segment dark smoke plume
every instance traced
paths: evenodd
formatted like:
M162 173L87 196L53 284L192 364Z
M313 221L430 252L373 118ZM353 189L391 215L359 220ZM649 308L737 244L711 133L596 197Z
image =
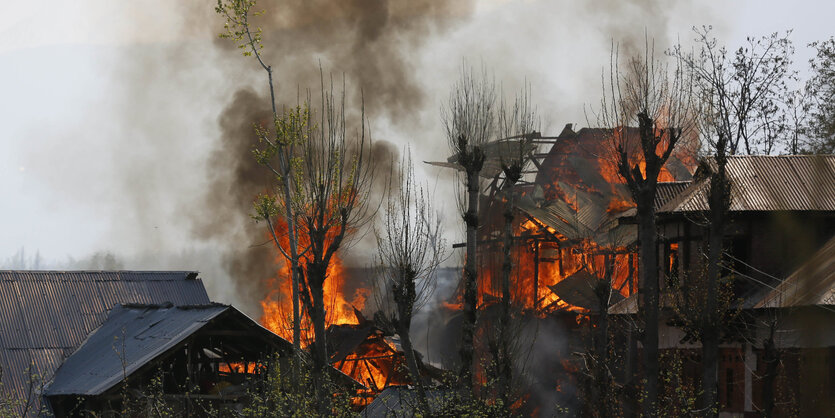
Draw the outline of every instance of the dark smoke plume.
M328 89L333 79L344 80L348 97L346 115L359 130L362 104L366 113L395 120L407 125L415 123L414 116L422 106L426 106L424 92L417 82L410 56L431 33L448 27L451 22L470 13L470 2L451 2L432 0L391 2L382 0L354 0L337 2L317 0L288 2L268 1L258 4L268 12L253 22L264 29L264 58L273 66L278 86L279 109L294 106L309 95L313 98L311 108L316 111L322 81ZM256 306L266 293L261 287L264 280L275 275L276 252L268 245L257 245L259 237L267 237L262 225L238 221L249 214L253 197L271 184L266 169L255 164L251 151L256 141L252 125L270 121L267 81L262 76L263 83L244 86L233 95L218 119L221 130L221 142L210 158L210 182L205 198L203 215L194 219L193 232L198 239L221 240L225 237L241 237L244 241L229 246L221 257L228 276L237 283L238 297L245 305ZM376 137L369 156L379 175L377 186L382 186L385 178L390 178L398 151L396 145ZM343 258L364 261L370 252L365 239ZM220 40L214 44L225 53L233 56L238 51L231 42ZM320 69L340 75L321 77ZM253 61L251 71L259 71Z
M170 2L150 0L131 14L115 16L132 42L102 52L101 72L108 75L100 103L60 134L41 135L46 140L25 163L51 187L58 202L102 217L101 250L116 254L127 269L200 269L212 298L237 305L256 318L260 314L261 282L275 273L275 251L267 242L264 229L249 218L252 196L264 191L270 177L252 161L253 123L270 119L265 75L252 58L242 57L231 41L216 39L224 24L213 12L213 2ZM508 94L527 82L543 119L543 133L556 133L566 122L584 122L583 105L597 102L602 69L607 65L612 41L621 44L621 53L642 48L646 33L662 50L678 35L686 39L690 25L715 20L704 6L677 2L673 5L654 0L573 2L569 1L323 0L259 1L266 14L255 22L264 29L264 58L274 66L280 106L294 106L309 93L316 99L320 86L320 67L327 84L333 79L338 91L345 77L348 117L356 123L362 99L371 134L379 145L378 161L410 144L418 160L444 160L448 155L438 112L465 61L487 69ZM444 213L449 242L457 242L461 223L454 204L451 172L418 166L436 192L437 209ZM365 250L361 241L344 260L362 267ZM45 151L62 158L43 159ZM452 254L450 266L462 257Z

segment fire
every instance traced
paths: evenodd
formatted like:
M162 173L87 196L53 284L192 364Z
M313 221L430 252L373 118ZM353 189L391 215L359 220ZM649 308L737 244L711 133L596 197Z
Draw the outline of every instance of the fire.
M554 202L559 202L549 216L559 217L569 228L574 225L576 230L565 236L544 220L537 219L529 213L518 217L514 235L516 243L512 250L511 296L514 303L542 314L558 311L569 311L585 314L589 312L588 306L597 307L595 294L589 290L599 280L610 278L613 290L613 301L633 294L637 288L638 260L634 249L616 241L620 235L611 237L603 243L596 242L598 232L604 234L617 216L635 207L630 191L618 170L616 149L621 145L626 151L630 166L637 167L646 177L646 164L643 160L637 128L584 129L576 133L567 126L539 166L535 182L520 194L543 197L534 202L544 211ZM501 298L502 247L501 234L503 202L491 204L485 215L485 224L493 226L484 230L479 238L488 244L482 247L479 293L480 304L488 304ZM694 166L697 143L693 138L682 138L669 160L674 163L663 166L657 181L662 182L688 179ZM655 152L661 153L668 145L669 137L665 134ZM582 307L561 297L555 289L560 290L570 300L584 302ZM566 207L574 214L569 217ZM567 278L572 280L560 286Z
M356 350L334 366L364 385L373 391L380 392L386 387L392 385L403 385L411 383L406 366L404 355L382 336L378 335L366 339Z
M239 374L255 374L262 366L256 363L252 362L233 362L229 363L220 363L218 367L218 371L222 373Z
M268 294L261 302L262 314L260 321L262 325L288 341L292 341L292 315L293 311L292 292L292 280L290 274L290 264L280 254L277 259L278 269L276 277L270 278L267 282ZM359 289L352 295L346 295L342 292L346 276L344 267L339 255L335 253L327 270L328 277L324 284L324 296L327 314L326 321L326 327L333 324L357 324L358 320L355 314L355 309L360 310L364 308L368 293L368 289ZM314 340L313 329L309 319L300 303L300 308L302 315L302 329L301 342L302 346L307 346ZM286 223L280 221L276 223L275 231L281 246L289 254L289 236ZM299 234L299 248L306 248L309 244L309 238L303 234ZM301 258L302 266L306 260Z

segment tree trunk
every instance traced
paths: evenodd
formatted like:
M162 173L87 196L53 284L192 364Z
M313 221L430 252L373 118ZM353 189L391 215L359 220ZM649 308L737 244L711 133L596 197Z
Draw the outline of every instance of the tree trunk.
M285 147L279 147L279 158L281 163L284 199L286 207L286 221L288 228L288 233L291 261L291 283L293 288L292 292L293 314L293 337L294 355L296 359L293 372L296 379L298 376L300 362L298 357L301 351L300 338L300 321L301 323L299 300L299 276L300 272L295 221L291 204L292 200L291 193L290 170L290 165L287 159Z
M324 303L323 287L326 270L316 265L308 265L308 272L309 276L308 281L312 298L311 312L309 314L313 323L315 339L314 343L313 362L314 368L313 372L314 382L316 386L317 403L319 407L320 414L326 415L330 415L330 393L326 384L325 386L327 369L329 365L327 350L326 331L325 320L326 314Z
M413 383L417 391L418 395L419 408L421 409L421 416L430 416L431 412L425 390L422 378L420 374L416 357L410 338L410 327L411 315L408 318L402 317L397 321L397 331L400 337L410 375Z
M609 362L608 354L609 350L608 328L609 322L608 309L614 266L614 254L606 254L605 259L605 271L604 278L598 282L595 292L598 299L598 314L595 320L593 343L594 351L593 373L594 377L594 390L593 399L598 416L604 417L609 416L607 403L609 384L608 366Z
M710 208L710 220L708 250L708 264L705 291L705 302L702 322L702 388L703 396L701 408L704 412L704 416L718 416L718 400L717 396L718 378L718 358L720 331L719 319L722 315L718 311L718 286L722 272L721 268L722 246L725 218L728 197L727 192L728 188L723 157L718 157L717 161L718 169L710 178L709 204Z
M514 216L513 212L514 208L512 183L508 189L509 198L504 211L504 231L503 254L504 258L502 267L501 288L502 292L499 336L498 377L500 396L504 412L509 416L510 412L512 369L510 350L510 307L511 303L510 284L510 278L512 270L512 256L511 251L513 243L513 233L512 228Z
M770 325L770 330L769 337L765 339L763 346L764 350L764 361L766 365L766 370L763 379L762 399L763 405L763 413L764 417L769 418L773 417L775 402L775 398L774 387L777 376L780 357L774 342L774 334L776 326L776 321L772 321Z
M640 260L640 285L639 296L643 302L644 318L643 352L646 379L645 394L644 415L654 417L656 413L658 396L659 348L659 294L657 248L657 243L654 201L655 188L653 183L650 193L648 187L637 197L637 210L639 225L638 233Z
M461 364L461 370L460 377L466 387L471 390L474 386L473 378L474 358L474 339L477 317L477 245L479 186L478 171L468 169L467 174L468 208L464 216L467 227L466 244L467 251L464 272L464 302L463 311L464 319L462 327L462 342L460 350Z

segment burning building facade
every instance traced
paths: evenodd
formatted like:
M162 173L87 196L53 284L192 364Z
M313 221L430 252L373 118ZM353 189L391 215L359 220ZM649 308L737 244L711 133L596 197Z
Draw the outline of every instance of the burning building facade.
M720 350L719 389L720 410L724 413L753 413L767 409L786 416L794 412L814 415L831 410L835 354L831 324L835 290L835 225L835 159L831 156L735 156L730 158L728 171L732 188L730 218L723 240L723 280L727 285L725 310L727 319ZM617 341L611 373L622 393L638 393L641 369L638 317L638 251L634 204L607 148L616 129L582 129L575 133L569 124L558 137L536 137L532 142L552 146L547 153L530 152L529 171L532 180L515 185L511 286L513 303L530 317L567 319L560 322L569 329L562 336L569 348L554 348L555 368L540 363L536 366L567 377L528 383L552 385L565 392L566 384L580 386L590 361L582 353L589 348L599 315L612 317L611 341ZM680 359L674 381L696 393L701 376L698 340L683 318L701 308L692 302L705 271L707 194L710 160L696 168L697 143L674 153L661 171L655 205L658 216L658 268L662 292L660 334L663 357ZM485 163L488 187L481 200L479 244L479 308L485 318L501 296L503 217L511 195L503 185L502 173ZM815 382L813 390L800 390L804 382ZM455 168L454 161L435 164ZM636 134L627 127L621 135ZM493 155L495 165L502 155Z

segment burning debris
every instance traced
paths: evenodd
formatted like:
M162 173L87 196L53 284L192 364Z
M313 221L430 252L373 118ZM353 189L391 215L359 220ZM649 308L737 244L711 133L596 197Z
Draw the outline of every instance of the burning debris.
M519 260L514 267L514 303L540 313L562 309L587 311L591 289L585 289L606 274L605 258L612 258L614 262L613 286L617 300L630 296L637 288L636 226L627 220L633 213L634 207L624 181L616 174L610 148L611 137L619 131L612 129L583 129L575 133L569 123L559 136L547 138L537 135L535 141L526 145L527 164L535 167L534 180L520 183L516 208L521 214L515 228L514 259ZM501 246L496 238L500 227L499 220L507 199L502 187L504 179L501 169L485 169L481 173L490 184L481 216L486 226L480 230L479 239L486 247L480 256L486 268L480 281L479 296L481 303L487 304L499 298L497 278L501 267L495 261ZM691 170L695 169L692 144L690 149L677 152L663 170L661 181L682 182L692 179ZM498 140L485 146L485 167L501 167L503 142ZM453 155L448 163L429 163L443 167L458 168ZM551 145L549 152L542 154L535 152L535 145ZM626 135L637 135L636 129L628 128ZM585 302L581 304L568 303L572 299ZM569 283L559 284L570 277Z

